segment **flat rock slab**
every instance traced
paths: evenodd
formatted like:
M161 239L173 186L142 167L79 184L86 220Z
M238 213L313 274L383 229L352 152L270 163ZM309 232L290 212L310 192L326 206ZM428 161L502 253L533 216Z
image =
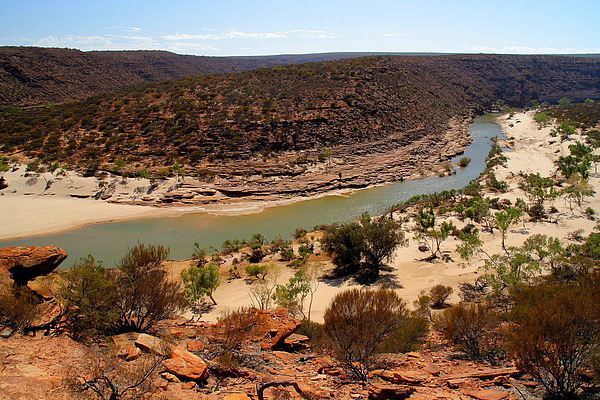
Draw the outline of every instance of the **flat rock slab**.
M508 397L510 393L501 391L491 390L478 390L476 391L467 391L466 394L476 399L481 400L500 400L504 399Z

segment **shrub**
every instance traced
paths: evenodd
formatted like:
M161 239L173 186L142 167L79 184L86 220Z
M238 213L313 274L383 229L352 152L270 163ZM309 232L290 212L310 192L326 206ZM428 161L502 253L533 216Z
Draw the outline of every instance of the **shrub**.
M431 308L440 308L444 307L446 301L453 291L452 287L439 284L431 288L429 294L430 299L431 297Z
M152 327L159 320L167 318L183 308L186 304L184 292L180 284L169 279L166 273L161 266L162 262L166 260L170 250L162 246L139 244L130 249L117 266L119 272L118 279L118 289L117 305L120 311L119 324L122 330L145 331Z
M459 164L460 167L463 168L467 167L470 164L471 160L469 157L464 157L460 159Z
M366 380L369 365L374 355L378 349L391 334L399 329L405 322L408 316L406 304L393 290L385 289L370 290L350 289L336 295L325 312L324 319L325 330L330 339L337 358L360 380Z
M216 327L219 333L219 337L222 343L222 349L224 354L240 347L246 341L250 340L265 325L265 319L264 315L251 309L239 308L241 309L226 312L217 322Z
M64 305L66 321L74 337L79 340L83 340L110 333L115 330L117 321L119 317L119 310L117 306L117 291L116 280L108 274L107 270L97 263L93 256L89 256L78 260L71 269L62 274L57 295Z
M181 275L185 288L186 296L192 305L205 296L209 297L216 306L217 303L213 296L213 293L220 284L220 278L219 269L215 264L211 263L210 264L198 267L199 266L192 265L188 268L182 271Z
M16 330L24 331L30 324L32 320L37 314L37 306L39 302L33 293L27 287L7 286L0 289L0 324Z
M327 229L321 241L322 249L327 253L331 255L333 259L333 263L336 267L336 272L342 275L354 273L358 271L362 255L362 249L363 241L361 235L361 228L359 224L355 223L344 224L340 226L335 225Z
M268 274L270 269L270 265L264 264L262 265L248 265L245 269L247 274L255 278L259 279L264 280Z
M512 312L512 318L517 324L509 339L509 345L518 367L530 374L544 386L550 396L557 398L576 398L576 394L582 383L582 373L593 361L598 352L598 341L600 337L600 314L597 307L598 284L592 291L569 285L545 285L525 289L517 298L515 307Z
M383 353L406 353L406 352L418 350L429 330L429 324L426 318L415 316L409 316L400 327L390 334L380 347L379 351Z
M463 351L473 359L485 359L492 360L499 354L501 350L497 336L493 330L498 326L498 315L486 304L461 304L445 310L436 323L443 332L446 338L450 340L456 345L458 349Z

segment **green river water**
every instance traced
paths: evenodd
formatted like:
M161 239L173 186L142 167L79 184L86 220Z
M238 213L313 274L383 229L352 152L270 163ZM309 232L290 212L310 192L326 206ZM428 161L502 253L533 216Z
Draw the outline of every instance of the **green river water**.
M459 169L455 175L441 178L434 177L360 190L344 196L329 196L288 205L268 208L261 212L249 215L217 216L204 213L190 213L177 217L150 218L121 222L102 223L47 236L0 241L0 247L54 244L63 247L70 255L61 267L68 268L79 258L91 254L109 267L113 267L128 249L139 241L150 244L160 244L170 247L170 259L187 259L193 250L194 241L205 247L220 247L224 240L249 238L256 233L261 233L269 239L279 236L288 240L297 227L309 229L318 224L351 221L367 211L373 215L385 212L390 206L400 203L415 195L462 188L473 179L478 177L485 167L485 159L491 147L491 138L503 135L499 125L493 122L495 115L489 114L475 119L469 128L474 142L454 162L463 157L469 157L473 161L465 168Z

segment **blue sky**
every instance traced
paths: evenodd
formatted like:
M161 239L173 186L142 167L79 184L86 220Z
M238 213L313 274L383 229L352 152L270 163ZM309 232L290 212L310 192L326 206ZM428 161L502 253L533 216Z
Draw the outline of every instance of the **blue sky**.
M166 1L142 0L0 0L0 45L16 45L75 48L85 50L167 50L182 54L205 55L258 55L346 51L389 52L521 53L600 53L600 0L519 0L490 1L452 0L441 1L427 0L378 0L364 1L264 0L254 1L232 0L172 0Z

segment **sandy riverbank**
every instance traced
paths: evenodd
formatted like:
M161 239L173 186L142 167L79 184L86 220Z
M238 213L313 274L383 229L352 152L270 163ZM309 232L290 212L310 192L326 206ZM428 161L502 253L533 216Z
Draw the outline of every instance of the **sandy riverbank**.
M418 242L407 232L410 242L409 246L398 248L393 262L389 263L390 271L384 272L379 284L386 285L397 290L398 294L410 304L423 292L438 284L450 285L454 290L449 302L458 302L458 283L476 280L482 261L475 260L466 266L455 251L458 242L451 237L442 244L442 249L446 256L446 260L439 259L432 261L423 260L428 254L418 251ZM513 118L500 117L498 121L506 134L510 151L504 152L508 160L505 167L495 167L495 172L498 178L508 181L512 189L507 193L499 195L490 193L490 197L507 198L514 202L518 197L525 198L524 194L518 187L518 175L521 171L527 173L539 172L542 176L548 176L555 171L554 162L561 155L568 154L568 145L579 138L573 139L562 144L550 135L551 127L539 129L533 119L533 112L516 114ZM554 205L558 210L555 222L523 223L513 226L507 238L507 246L519 246L530 236L536 234L544 234L557 237L564 241L568 241L568 234L581 229L583 235L590 234L596 222L586 218L583 209L590 207L600 213L600 200L597 196L586 199L582 209L570 209L563 199L555 200ZM223 282L214 295L218 304L202 316L203 320L215 321L225 310L248 306L252 303L249 292L251 281L242 279L227 279L233 257L229 257L222 267ZM350 280L339 279L334 281L322 280L315 294L312 310L313 320L322 321L324 311L335 294L348 288L360 286ZM484 249L490 254L498 253L502 250L500 233L483 233ZM282 267L278 281L284 284L294 273L293 268ZM174 275L189 265L189 260L169 263ZM589 180L597 192L600 192L600 178L596 174ZM450 220L460 229L465 223L451 216ZM332 267L331 262L324 262L323 267L324 271ZM316 255L313 260L318 261L324 259L322 255ZM315 252L319 253L319 248L317 243Z

